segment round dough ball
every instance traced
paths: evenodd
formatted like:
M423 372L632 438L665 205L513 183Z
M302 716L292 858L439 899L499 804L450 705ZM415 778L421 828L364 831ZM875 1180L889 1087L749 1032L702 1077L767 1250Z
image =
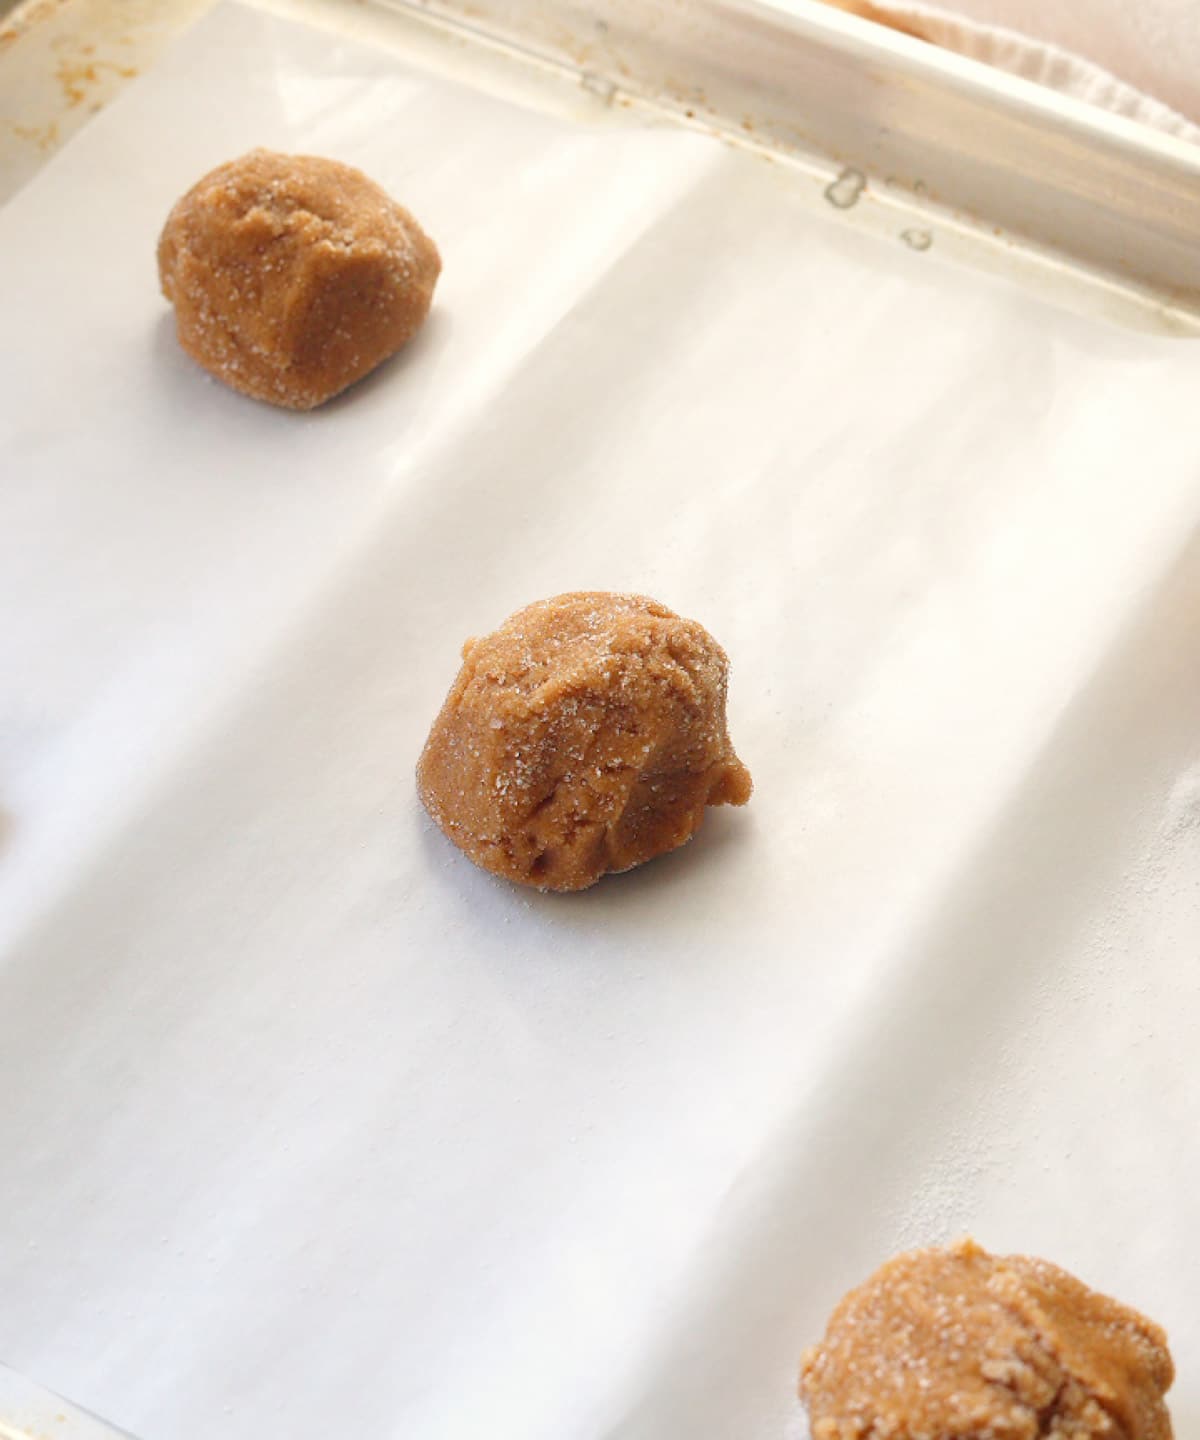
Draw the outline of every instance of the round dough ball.
M418 766L418 786L425 808L447 836L479 866L519 883L563 892L584 889L608 872L624 871L685 843L699 828L706 805L746 803L751 793L751 777L732 749L726 728L727 656L701 626L642 596L580 591L536 603L514 614L492 635L465 644L462 668L432 729Z
M843 1299L831 1317L824 1341L805 1356L800 1390L809 1411L813 1440L1094 1440L1171 1440L1172 1426L1163 1398L1175 1376L1163 1330L1136 1312L1092 1290L1053 1264L1022 1256L993 1257L969 1239L949 1247L916 1251L896 1257Z
M298 411L316 407L358 380L398 350L419 330L429 311L441 261L436 248L409 213L357 169L328 159L279 154L258 149L209 173L179 200L168 217L157 247L161 290L175 308L178 339L184 350L222 382L252 397Z

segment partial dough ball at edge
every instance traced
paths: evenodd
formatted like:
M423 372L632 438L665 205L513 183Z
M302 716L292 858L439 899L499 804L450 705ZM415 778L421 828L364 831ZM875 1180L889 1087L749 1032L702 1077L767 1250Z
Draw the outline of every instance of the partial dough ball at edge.
M1093 1290L1054 1264L1024 1256L992 1256L970 1239L896 1256L843 1298L831 1316L824 1339L804 1356L800 1387L815 1440L1123 1440L1171 1440L1173 1430L1164 1399L1175 1373L1162 1329L1137 1312Z

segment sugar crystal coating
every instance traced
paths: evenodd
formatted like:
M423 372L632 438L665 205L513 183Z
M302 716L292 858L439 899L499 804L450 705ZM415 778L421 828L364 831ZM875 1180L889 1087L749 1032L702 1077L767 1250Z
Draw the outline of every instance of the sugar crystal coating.
M1163 1331L1140 1314L1096 1292L1051 1263L1022 1256L993 1257L969 1239L948 1247L909 1252L894 1258L841 1301L830 1320L824 1340L804 1356L800 1390L809 1412L813 1440L1169 1440L1173 1428L1163 1399L1175 1375Z
M706 805L746 803L751 791L750 776L733 751L726 728L727 656L704 629L643 596L579 591L533 604L511 616L496 632L463 647L463 666L432 729L418 766L418 789L428 812L450 839L481 867L519 883L563 891L584 889L609 872L626 870L686 842L700 826Z
M437 249L410 214L356 168L323 158L279 154L259 149L211 171L173 207L158 242L158 265L162 291L175 308L177 335L183 349L220 380L243 393L286 408L305 410L323 403L371 371L416 335L428 313L441 264Z

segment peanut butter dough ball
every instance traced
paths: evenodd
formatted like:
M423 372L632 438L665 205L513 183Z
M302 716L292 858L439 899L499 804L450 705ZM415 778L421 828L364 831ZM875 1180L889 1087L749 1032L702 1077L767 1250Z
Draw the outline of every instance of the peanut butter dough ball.
M212 374L238 391L286 408L304 410L317 406L357 381L402 347L420 328L428 313L441 264L437 249L410 214L357 169L331 160L256 150L209 173L179 200L169 215L157 248L162 292L175 308L178 339L183 349Z
M536 603L514 614L493 634L463 646L463 666L429 735L417 771L422 803L445 834L479 866L519 883L563 892L584 889L609 871L624 871L686 842L700 826L706 805L746 803L752 790L750 776L733 751L726 728L727 656L703 628L644 596L579 591Z
M816 1440L1171 1440L1172 1426L1163 1398L1174 1376L1163 1330L1136 1312L1094 1291L1054 1265L1024 1256L993 1257L969 1240L948 1247L916 1251L894 1258L841 1301L830 1320L825 1339L804 1357L801 1388Z

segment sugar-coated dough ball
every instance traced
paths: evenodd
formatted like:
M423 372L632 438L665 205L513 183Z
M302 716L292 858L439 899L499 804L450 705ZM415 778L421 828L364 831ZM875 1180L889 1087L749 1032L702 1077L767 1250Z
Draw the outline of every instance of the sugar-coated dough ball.
M685 843L700 826L706 805L746 803L752 790L750 776L733 751L726 728L727 657L703 627L642 596L580 591L532 604L513 615L493 634L463 646L463 666L430 733L418 767L419 792L428 812L450 839L481 867L519 883L560 891L582 890L609 872L626 870Z
M441 264L437 249L410 214L360 171L332 160L256 150L209 173L175 204L157 245L161 290L175 308L178 339L184 350L221 381L246 394L286 408L305 410L317 406L356 382L403 346L421 327L429 311Z
M993 1257L970 1240L947 1247L915 1251L895 1257L839 1303L822 1342L805 1356L800 1390L809 1411L813 1440L1169 1440L1173 1430L1163 1397L1173 1381L1173 1366L1162 1330L1138 1313L1094 1291L1053 1264L1022 1256Z

